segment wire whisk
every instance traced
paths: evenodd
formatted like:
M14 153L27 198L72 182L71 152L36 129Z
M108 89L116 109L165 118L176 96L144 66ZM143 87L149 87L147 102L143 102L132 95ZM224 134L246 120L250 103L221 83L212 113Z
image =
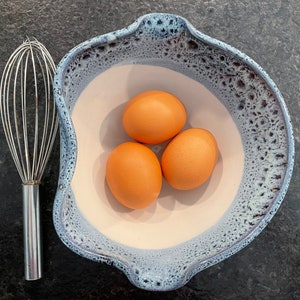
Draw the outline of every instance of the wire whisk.
M26 39L12 54L5 65L0 84L0 111L3 128L9 149L22 182L23 200L23 219L25 280L35 280L42 277L42 244L41 239L40 216L39 186L56 137L58 126L58 119L53 94L53 80L55 69L54 61L45 46L36 39Z

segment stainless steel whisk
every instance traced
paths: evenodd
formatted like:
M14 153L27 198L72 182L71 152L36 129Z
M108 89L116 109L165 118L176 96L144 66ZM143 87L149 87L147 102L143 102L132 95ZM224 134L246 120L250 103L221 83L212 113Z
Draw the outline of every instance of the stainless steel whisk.
M39 186L47 162L54 143L58 127L58 122L52 90L55 67L54 61L45 46L36 39L27 39L12 53L5 66L0 83L0 108L1 118L7 142L16 167L22 181L23 201L23 219L25 280L35 280L42 277L42 246L40 222Z

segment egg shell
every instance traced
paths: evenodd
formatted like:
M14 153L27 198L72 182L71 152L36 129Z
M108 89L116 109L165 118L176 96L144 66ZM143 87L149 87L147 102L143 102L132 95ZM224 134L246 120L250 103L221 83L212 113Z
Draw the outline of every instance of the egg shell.
M148 206L157 198L160 192L162 184L162 174L159 161L154 153L148 147L136 142L126 142L117 146L111 153L107 160L106 167L106 180L112 194L120 203L129 208L134 209L140 209Z
M154 144L161 143L175 136L183 127L186 121L186 110L183 104L175 95L159 90L151 90L138 94L129 101L123 112L122 122L125 130L130 137L140 142L148 144Z
M161 158L161 165L164 177L169 184L176 189L181 190L188 190L193 189L203 184L211 175L215 167L218 157L218 148L216 140L212 134L207 130L200 128L190 128L180 133L174 138L171 141L167 146L164 151Z

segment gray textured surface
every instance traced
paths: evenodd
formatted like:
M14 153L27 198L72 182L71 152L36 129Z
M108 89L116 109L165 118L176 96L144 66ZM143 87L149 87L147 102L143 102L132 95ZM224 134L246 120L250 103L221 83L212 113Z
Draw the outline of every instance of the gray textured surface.
M300 4L298 0L250 1L240 0L192 1L122 1L70 0L62 1L32 0L22 1L18 0L8 1L0 0L0 73L12 51L21 43L25 36L35 36L46 45L56 62L73 46L91 37L118 29L130 24L139 16L151 12L168 12L184 16L200 31L228 43L246 53L262 66L276 83L284 97L290 113L294 127L296 147L296 160L293 179L283 205L266 229L246 248L234 256L198 274L184 287L175 291L164 293L155 293L139 290L131 285L122 273L114 268L106 265L93 263L74 254L61 243L54 230L52 222L52 205L55 192L58 169L59 149L57 143L45 174L42 192L43 202L42 206L44 237L45 271L44 278L36 282L25 282L23 276L23 255L21 189L19 178L15 170L1 128L0 135L0 279L0 299L283 299L300 299L300 209L299 198L300 190L299 179L300 107L299 95L300 89L300 42L299 38L300 26Z

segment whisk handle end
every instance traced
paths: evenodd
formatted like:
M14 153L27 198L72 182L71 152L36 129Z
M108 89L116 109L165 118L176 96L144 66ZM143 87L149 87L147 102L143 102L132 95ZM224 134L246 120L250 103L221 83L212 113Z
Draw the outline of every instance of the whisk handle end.
M32 184L23 184L23 223L24 245L24 252L25 274L25 280L36 280L42 278L42 245L41 238L40 215L39 184L34 183Z

